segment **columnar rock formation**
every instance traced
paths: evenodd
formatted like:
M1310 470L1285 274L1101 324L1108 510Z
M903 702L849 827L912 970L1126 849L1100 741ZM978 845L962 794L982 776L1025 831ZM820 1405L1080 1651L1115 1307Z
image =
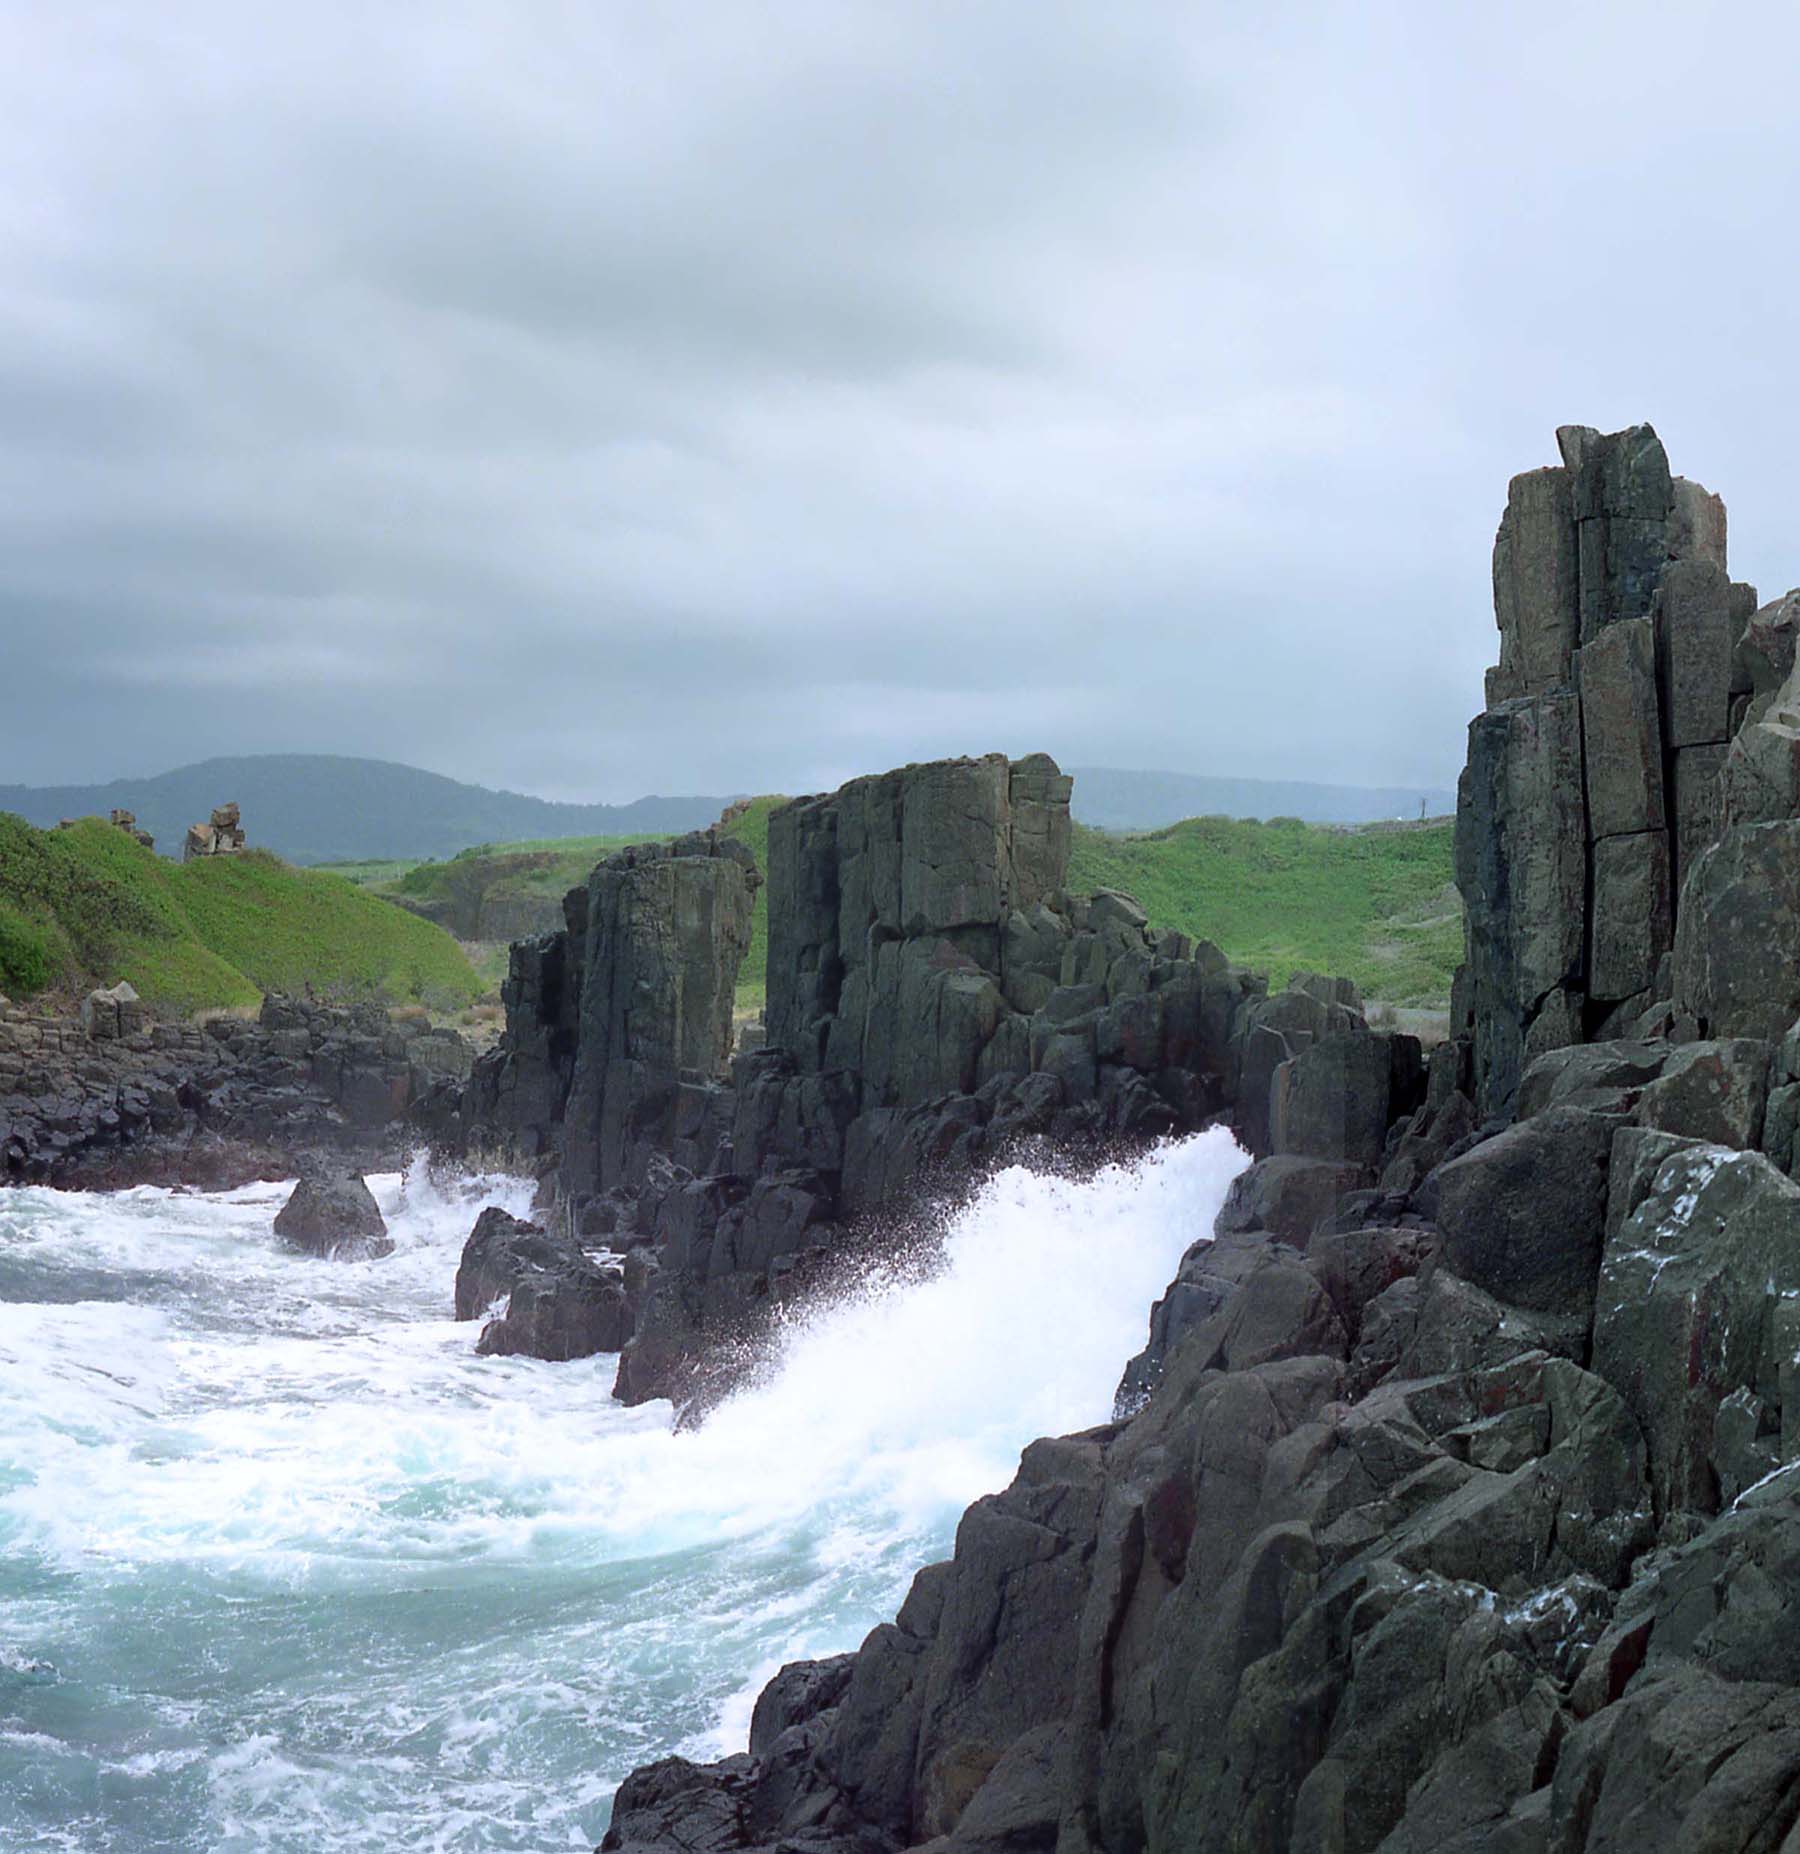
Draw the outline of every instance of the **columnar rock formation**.
M191 825L187 830L182 860L190 861L203 857L239 854L246 848L246 837L241 825L240 808L235 802L213 809L208 823Z
M1459 808L1458 877L1468 911L1468 967L1460 1009L1475 1038L1478 1102L1485 1113L1510 1111L1525 1061L1543 1051L1629 1031L1669 991L1663 961L1674 945L1680 886L1721 828L1721 773L1750 691L1748 665L1737 645L1756 607L1755 589L1728 579L1724 504L1697 484L1671 475L1662 444L1647 424L1609 435L1571 426L1557 432L1563 464L1514 478L1495 545L1493 576L1501 662L1488 676L1488 710L1473 723ZM1783 670L1763 662L1758 677L1771 698Z
M1247 1139L1350 1188L1374 1186L1392 1120L1420 1106L1425 1082L1415 1041L1368 1032L1351 987L1309 978L1275 998L1210 945L1152 929L1129 895L1068 895L1069 782L1048 758L990 756L901 768L783 808L770 821L767 1041L722 1069L730 1025L724 1013L742 950L743 851L712 832L610 858L565 903L565 931L514 946L505 1043L478 1070L465 1113L470 1144L508 1150L537 1164L566 1229L630 1249L635 1332L620 1369L621 1396L666 1394L694 1359L812 1279L842 1246L846 1225L902 1202L930 1179L966 1172L1038 1136L1059 1147L1196 1128L1242 1104Z
M1470 927L1456 1035L1418 1079L1404 1047L1357 1035L1350 1001L1323 983L1241 1003L1231 1046L1238 1126L1260 1154L1158 1304L1109 1426L1027 1448L1014 1484L964 1515L951 1561L923 1569L898 1614L851 1655L785 1668L757 1703L747 1753L704 1767L671 1757L627 1779L603 1847L621 1854L1242 1854L1636 1854L1649 1848L1785 1854L1800 1844L1800 1368L1800 831L1794 595L1764 609L1725 576L1723 508L1670 474L1652 432L1563 432L1564 465L1515 480L1495 557L1502 660L1472 732L1457 846Z

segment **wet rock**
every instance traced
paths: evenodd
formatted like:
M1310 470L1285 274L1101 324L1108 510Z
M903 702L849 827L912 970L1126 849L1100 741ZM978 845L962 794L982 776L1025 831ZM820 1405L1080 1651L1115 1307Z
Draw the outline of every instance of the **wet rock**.
M375 1201L359 1171L321 1159L304 1163L292 1193L274 1220L274 1231L290 1246L318 1256L350 1261L378 1258L392 1253L394 1246Z

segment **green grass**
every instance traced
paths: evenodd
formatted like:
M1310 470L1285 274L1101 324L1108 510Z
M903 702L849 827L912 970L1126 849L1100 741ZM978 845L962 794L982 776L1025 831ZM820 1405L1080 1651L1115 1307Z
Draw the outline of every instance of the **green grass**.
M1119 836L1075 826L1068 886L1076 894L1107 886L1132 892L1158 928L1174 928L1217 942L1234 962L1267 973L1278 987L1297 969L1351 976L1371 999L1410 1008L1442 1008L1462 952L1461 908L1452 883L1451 823L1334 829L1285 820L1262 822L1196 818L1154 833ZM625 839L592 837L479 846L445 862L339 866L377 889L448 900L461 884L495 884L554 896L585 880L594 863ZM760 1011L766 997L767 885L759 889L736 1001L741 1013ZM749 848L766 877L769 816L786 799L769 795L755 800L727 831ZM495 981L504 970L504 955L483 962L482 978Z
M340 875L291 867L264 851L181 864L155 855L109 824L93 818L56 831L38 831L11 814L0 814L0 988L21 996L48 989L73 991L126 978L146 1001L167 1012L256 1005L264 991L313 989L320 996L379 996L449 1010L466 1005L482 991L479 980L451 936L359 889Z
M1416 827L1325 828L1282 819L1264 823L1212 817L1188 820L1152 834L1115 836L1075 826L1069 883L1072 892L1115 887L1133 894L1158 928L1174 928L1216 942L1233 962L1265 972L1278 987L1297 969L1353 978L1368 997L1404 1007L1440 1008L1448 1003L1451 978L1462 955L1462 914L1452 877L1452 825L1447 821Z
M771 812L790 801L781 796L762 796L752 800L745 811L732 822L725 834L744 844L751 852L765 880L756 893L753 906L751 941L740 971L735 1003L738 1014L759 1014L765 1006L768 935L768 825Z

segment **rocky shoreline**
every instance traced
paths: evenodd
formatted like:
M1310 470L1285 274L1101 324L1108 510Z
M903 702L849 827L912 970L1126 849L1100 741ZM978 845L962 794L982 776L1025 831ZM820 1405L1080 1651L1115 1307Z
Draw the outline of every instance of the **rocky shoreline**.
M1415 1101L1398 1055L1351 1019L1317 1022L1314 990L1236 1007L1226 1106L1258 1159L1152 1315L1150 1347L1126 1371L1114 1424L1028 1448L1013 1486L967 1511L950 1561L921 1571L903 1608L853 1655L784 1669L758 1705L747 1752L710 1767L667 1758L619 1790L608 1852L1111 1854L1116 1850L1304 1850L1308 1854L1616 1854L1648 1848L1772 1854L1800 1845L1800 1426L1800 1186L1794 1182L1800 1077L1800 714L1793 598L1764 607L1726 576L1723 505L1670 473L1653 431L1561 432L1562 465L1515 480L1494 557L1502 658L1472 736L1458 819L1470 947L1452 1026Z
M914 765L789 805L771 819L768 871L714 831L610 856L564 901L562 927L513 946L504 1039L461 1082L392 1025L270 1001L262 1023L168 1032L118 1020L73 1048L13 1014L0 1022L0 1172L61 1184L230 1168L318 1144L354 1155L423 1128L443 1152L525 1168L540 1182L534 1223L486 1212L463 1255L455 1311L471 1319L508 1297L480 1346L556 1359L620 1350L619 1397L692 1396L724 1355L916 1201L1031 1143L1065 1153L1229 1123L1255 1159L1156 1306L1107 1426L1028 1447L1013 1485L965 1513L951 1560L921 1570L903 1607L852 1655L786 1667L758 1702L747 1752L707 1767L665 1758L625 1782L603 1847L622 1854L1120 1854L1293 1849L1298 1854L1793 1854L1800 1826L1800 1038L1800 595L1766 604L1728 577L1724 504L1671 471L1653 430L1558 432L1561 463L1514 479L1493 556L1500 648L1460 789L1457 866L1469 937L1446 1043L1372 1029L1345 983L1305 976L1277 994L1206 945L1154 931L1129 896L1066 892L1069 782L1044 755ZM769 883L769 1000L760 1045L735 1033L730 1008L757 882Z
M148 1184L227 1189L255 1180L291 1176L309 1153L337 1154L367 1169L393 1169L455 1114L474 1053L458 1034L375 1004L336 1006L271 995L254 1021L226 1014L197 1025L154 1021L124 988L93 994L79 1016L0 1003L0 1185L39 1184L69 1189L118 1189Z

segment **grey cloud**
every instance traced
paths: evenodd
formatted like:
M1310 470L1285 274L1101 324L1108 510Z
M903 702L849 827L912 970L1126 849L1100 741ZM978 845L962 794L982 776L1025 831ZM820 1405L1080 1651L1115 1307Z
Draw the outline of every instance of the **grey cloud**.
M1045 747L1071 761L1395 783L1447 783L1493 647L1485 558L1509 473L1549 459L1553 424L1655 419L1678 466L1727 495L1737 570L1778 589L1794 571L1786 211L1799 144L1783 82L1800 30L1784 9L1712 17L1704 41L1637 6L1509 8L1506 23L1414 1L1384 9L871 5L237 7L194 0L161 9L15 8L0 102L0 780L85 780L255 749L366 751L552 796L625 798L645 790L816 789L852 772L942 751Z

